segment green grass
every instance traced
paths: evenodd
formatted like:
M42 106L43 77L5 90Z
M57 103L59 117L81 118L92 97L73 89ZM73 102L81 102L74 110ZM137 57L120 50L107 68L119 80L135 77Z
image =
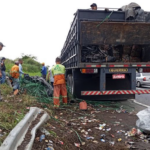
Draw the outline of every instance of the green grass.
M26 94L26 93L15 96L12 95L12 88L5 84L1 85L0 83L0 89L2 89L1 91L3 98L4 101L2 102L0 102L0 129L3 131L1 132L0 133L4 136L0 137L0 145L1 145L3 141L14 127L20 122L28 111L27 107L33 107L40 106L36 101L36 99L32 96Z
M27 107L41 107L41 106L36 100L36 98L25 93L14 97L12 92L12 88L5 84L1 85L0 83L0 87L4 102L0 102L0 130L3 130L0 133L4 136L0 137L0 146L4 140L12 129L20 122L27 112L28 111ZM23 61L23 69L24 73L28 74L31 76L41 76L41 64L37 61L36 61L34 57L26 55L22 57ZM8 76L11 69L14 64L15 60L6 59L5 61L6 69L6 74L8 74Z
M29 57L30 58L27 57L26 59L26 56L24 60L23 58L23 65L22 65L24 73L29 74L31 76L41 76L41 73L40 73L42 65L41 67L41 64L39 62ZM15 61L8 59L6 59L5 63L6 67L6 71L9 75L9 73L11 69L13 65L14 67L14 63Z

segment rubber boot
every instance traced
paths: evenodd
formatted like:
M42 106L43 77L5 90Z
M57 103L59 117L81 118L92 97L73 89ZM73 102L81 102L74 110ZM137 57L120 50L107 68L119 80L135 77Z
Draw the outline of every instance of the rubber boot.
M19 91L17 88L14 92L14 95L17 95Z

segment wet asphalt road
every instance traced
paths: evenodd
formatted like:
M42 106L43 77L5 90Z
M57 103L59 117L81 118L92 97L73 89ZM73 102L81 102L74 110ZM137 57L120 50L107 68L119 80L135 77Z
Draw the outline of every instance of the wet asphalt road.
M135 97L136 101L146 105L150 106L150 94L143 94L139 95L135 95L137 96ZM144 86L146 87L137 88L137 90L143 89L141 90L150 89L150 86Z

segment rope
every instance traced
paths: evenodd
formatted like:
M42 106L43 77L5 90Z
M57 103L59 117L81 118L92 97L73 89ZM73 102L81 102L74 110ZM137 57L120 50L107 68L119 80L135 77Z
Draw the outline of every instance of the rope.
M97 26L97 28L108 19L109 19L112 14L114 11L113 11L107 16L106 17L102 22L100 22Z

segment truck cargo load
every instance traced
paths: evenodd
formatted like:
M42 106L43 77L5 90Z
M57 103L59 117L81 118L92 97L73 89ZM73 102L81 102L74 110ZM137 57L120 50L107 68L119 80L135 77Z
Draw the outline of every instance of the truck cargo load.
M107 11L99 10L95 11L91 10L77 10L73 21L71 26L65 43L61 52L61 58L62 64L67 68L66 75L68 84L71 88L72 94L79 98L91 99L114 100L133 98L135 94L142 94L142 91L140 92L136 90L136 71L140 68L150 68L150 52L149 54L150 46L150 31L149 12L143 12L144 17L140 21L141 16L137 16L134 18L127 19L126 11ZM138 7L138 12L141 11ZM137 18L139 19L137 23ZM150 91L145 91L149 93Z

